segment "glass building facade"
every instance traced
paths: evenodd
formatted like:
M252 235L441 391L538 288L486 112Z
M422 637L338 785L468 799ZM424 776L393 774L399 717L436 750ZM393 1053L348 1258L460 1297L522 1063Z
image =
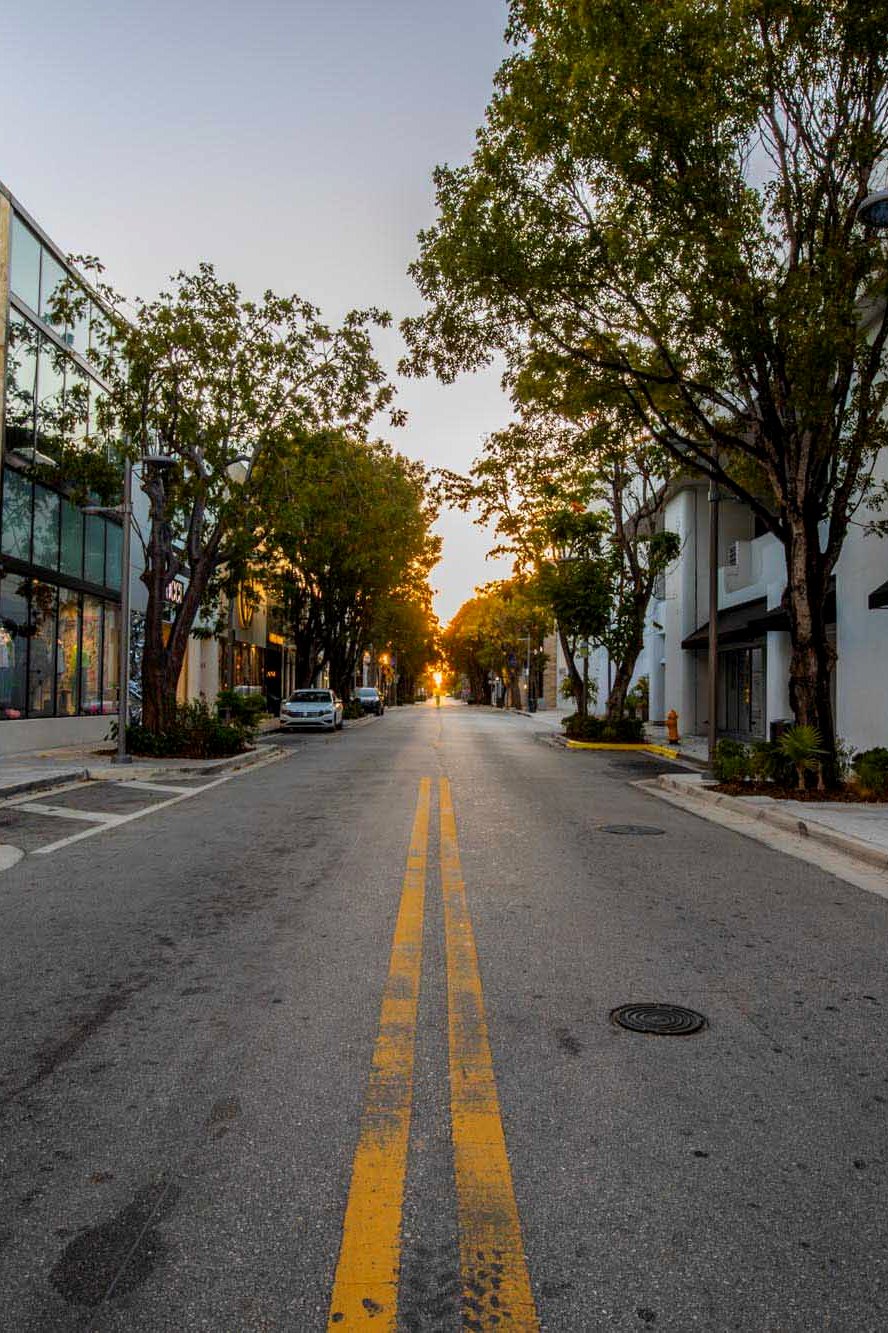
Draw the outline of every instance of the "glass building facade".
M0 292L5 312L2 436L2 470L0 474L0 720L86 716L117 712L122 526L115 518L83 513L65 479L65 460L72 448L102 444L99 406L106 389L90 360L104 348L108 327L105 314L52 243L4 190L0 191L9 288ZM54 314L53 299L62 284L74 281L85 298L75 317L64 323Z

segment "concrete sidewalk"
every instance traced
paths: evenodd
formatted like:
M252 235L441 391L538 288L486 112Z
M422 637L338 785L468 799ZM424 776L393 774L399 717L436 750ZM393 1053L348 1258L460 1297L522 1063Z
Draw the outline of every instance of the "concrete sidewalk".
M715 791L711 779L701 774L663 774L647 788L656 786L697 805L723 809L772 826L786 832L809 838L877 869L888 872L888 804L878 803L806 802L776 799L766 796L734 797Z
M260 744L242 754L219 759L157 758L137 757L130 764L116 765L110 746L78 748L72 747L0 757L0 800L34 791L46 790L66 783L89 780L142 781L164 775L184 775L207 774L246 767L283 753L281 748L260 738Z

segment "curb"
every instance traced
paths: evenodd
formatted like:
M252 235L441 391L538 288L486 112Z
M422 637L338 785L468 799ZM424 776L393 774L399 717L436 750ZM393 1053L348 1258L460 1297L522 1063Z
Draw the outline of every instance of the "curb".
M567 739L565 743L568 749L634 752L645 752L660 755L675 760L681 758L678 750L652 743L623 743L585 742Z
M58 773L52 776L25 781L7 786L0 787L0 802L4 801L9 798L33 792L49 790L68 783L88 780L90 775L88 768L73 769L68 772Z
M743 800L710 790L697 783L678 780L665 773L648 784L649 788L657 787L681 795L692 801L723 808L753 821L768 824L778 829L821 844L881 871L888 871L888 851L877 848L853 836L830 829L812 820L807 821L764 806L749 807Z

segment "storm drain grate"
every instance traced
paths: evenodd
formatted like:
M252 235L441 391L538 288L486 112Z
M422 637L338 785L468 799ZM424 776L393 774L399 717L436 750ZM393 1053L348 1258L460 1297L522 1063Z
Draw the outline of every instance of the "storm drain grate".
M706 1027L707 1019L697 1012L676 1005L647 1003L623 1005L611 1011L611 1019L618 1025L633 1032L657 1035L673 1035L680 1036L691 1035Z
M611 834L634 836L651 836L664 835L665 829L656 826L629 824L609 824L599 826L600 831Z

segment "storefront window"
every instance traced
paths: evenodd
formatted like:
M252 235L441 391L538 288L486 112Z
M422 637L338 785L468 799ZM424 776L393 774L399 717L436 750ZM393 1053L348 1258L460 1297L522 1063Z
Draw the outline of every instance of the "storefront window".
M104 713L116 713L119 705L119 653L120 631L120 608L112 604L105 602L104 613L104 662L102 696Z
M61 502L61 546L60 569L62 573L78 579L82 577L83 561L83 516L80 509L64 498Z
M26 594L27 585L21 578L11 576L0 579L0 718L14 720L25 716L26 702L28 630L28 612Z
M5 554L24 561L30 559L30 545L32 494L32 484L22 474L10 468L5 468L3 479L2 532L0 536L0 547Z
M61 588L59 596L57 663L57 689L56 710L58 716L76 715L78 708L80 606L80 595Z
M54 712L57 626L56 621L56 587L34 581L31 586L29 677L29 716L52 716Z
M33 448L38 335L35 327L14 312L10 320L7 364L5 418L7 449Z
M95 714L102 712L102 701L100 691L100 670L102 658L102 603L96 598L85 596L83 600L81 658L81 712L87 714Z
M34 494L33 563L45 568L55 570L58 565L59 543L59 494L35 483Z
M101 516L90 515L85 517L84 580L101 585L104 581L104 569L105 521Z
M12 236L10 282L12 291L35 311L38 309L39 293L40 257L41 247L37 238L15 214L12 223Z

